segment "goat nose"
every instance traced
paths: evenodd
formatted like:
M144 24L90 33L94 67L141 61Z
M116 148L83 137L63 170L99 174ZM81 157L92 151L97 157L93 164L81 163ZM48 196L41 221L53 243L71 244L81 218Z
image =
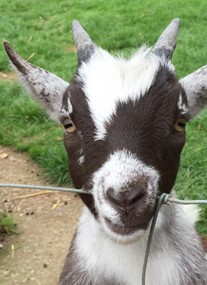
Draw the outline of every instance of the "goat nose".
M144 187L134 187L130 189L131 190L120 192L115 192L113 188L109 188L106 192L106 196L110 202L113 206L118 207L123 209L130 208L131 208L135 206L139 203L141 198L144 196L145 192L145 191Z

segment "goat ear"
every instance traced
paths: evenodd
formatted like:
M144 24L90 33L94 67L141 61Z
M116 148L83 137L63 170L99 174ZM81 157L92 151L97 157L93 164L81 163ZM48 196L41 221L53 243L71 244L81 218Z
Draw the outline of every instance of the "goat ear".
M207 103L207 65L206 65L197 70L196 71L180 80L180 84L181 84L185 91L187 96L188 104L190 115L191 118L195 117L204 107Z
M18 55L7 41L4 41L3 43L8 56L19 78L23 84L25 88L34 98L38 100L47 112L52 119L59 121L59 115L62 105L62 101L63 95L67 88L68 88L69 84L60 78L53 74L45 70L31 64L22 58Z

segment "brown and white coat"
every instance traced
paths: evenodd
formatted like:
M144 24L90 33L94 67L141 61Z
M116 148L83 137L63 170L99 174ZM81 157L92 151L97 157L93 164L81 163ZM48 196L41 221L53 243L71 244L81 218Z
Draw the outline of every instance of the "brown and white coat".
M78 54L78 66L71 84L44 70L32 65L21 58L11 47L8 42L4 43L7 54L25 87L45 108L52 118L61 122L65 128L64 140L69 159L69 168L75 187L87 190L91 195L79 194L85 205L74 239L67 256L65 266L60 278L59 285L141 285L141 273L149 228L154 212L157 195L164 192L174 195L172 191L179 165L180 155L185 142L185 124L197 114L207 103L207 65L178 81L171 59L176 43L176 39L180 20L174 19L161 35L153 48L143 47L129 59L112 56L106 51L96 46L77 21L73 21L73 32ZM204 250L191 220L179 205L163 206L159 215L150 253L146 281L146 285L207 285L207 269Z

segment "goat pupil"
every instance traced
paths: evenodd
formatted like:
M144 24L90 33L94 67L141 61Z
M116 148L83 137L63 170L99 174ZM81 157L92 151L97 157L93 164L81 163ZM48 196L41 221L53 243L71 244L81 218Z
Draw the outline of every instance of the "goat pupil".
M182 128L185 128L185 123L179 122L178 121L178 126Z
M64 128L67 129L72 127L74 125L72 123L68 123L64 125Z

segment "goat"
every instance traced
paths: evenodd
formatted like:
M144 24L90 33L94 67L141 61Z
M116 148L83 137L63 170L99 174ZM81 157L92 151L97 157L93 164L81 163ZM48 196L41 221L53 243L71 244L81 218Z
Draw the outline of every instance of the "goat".
M72 28L77 50L78 64L73 81L69 84L55 75L31 64L21 58L5 40L4 45L11 62L25 87L44 107L50 116L64 125L64 143L69 158L69 171L76 188L82 188L92 195L79 194L85 206L76 233L73 240L59 281L59 285L140 285L143 260L146 247L147 235L155 209L157 195L164 192L174 194L172 190L178 170L180 157L185 141L185 125L191 119L207 104L207 65L180 80L176 78L175 69L171 62L180 23L179 19L174 19L161 34L153 48L143 47L128 60L110 55L108 52L96 46L77 20L73 22ZM146 285L207 285L207 267L204 249L191 221L180 206L171 204L163 207L159 214L149 258L146 280Z

